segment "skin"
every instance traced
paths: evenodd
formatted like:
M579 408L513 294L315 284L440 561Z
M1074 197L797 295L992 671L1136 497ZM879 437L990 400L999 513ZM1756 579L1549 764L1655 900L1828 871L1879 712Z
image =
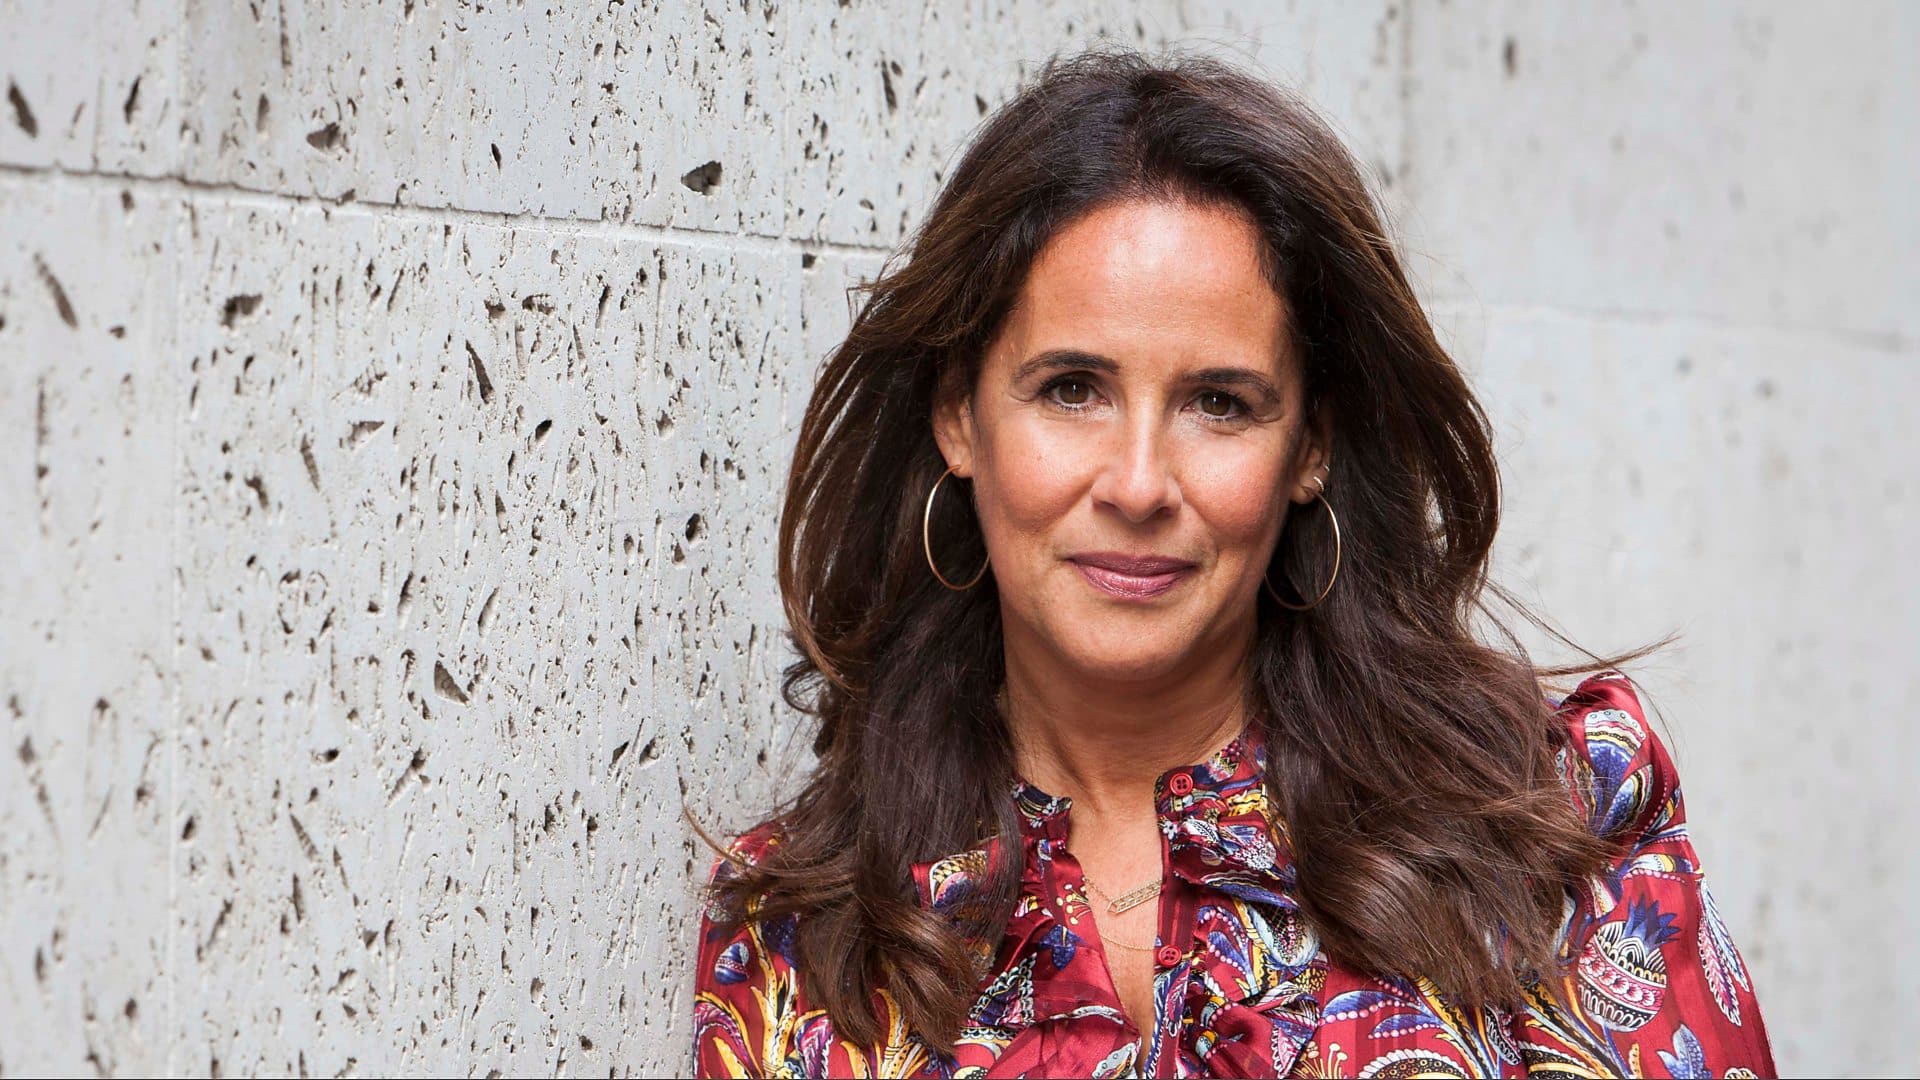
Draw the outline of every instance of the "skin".
M1326 476L1326 432L1305 421L1302 366L1291 343L1288 307L1260 270L1258 233L1238 209L1136 199L1096 210L1062 229L1043 248L970 393L937 406L933 422L938 447L957 476L968 478L999 593L1006 657L1005 707L1021 775L1050 793L1071 797L1069 849L1093 881L1112 897L1160 878L1163 864L1152 789L1163 772L1203 760L1238 734L1261 580L1292 506L1310 503ZM1174 588L1147 602L1121 601L1091 585L1069 556L1099 551L1172 556L1197 564ZM1152 952L1106 946L1109 971L1136 1032L1152 1026ZM1096 896L1097 930L1107 938L1151 946L1159 918L1153 902L1113 916Z

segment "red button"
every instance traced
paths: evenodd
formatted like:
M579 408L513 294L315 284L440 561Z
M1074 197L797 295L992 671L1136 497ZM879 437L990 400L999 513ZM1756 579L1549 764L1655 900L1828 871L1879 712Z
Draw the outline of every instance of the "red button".
M1182 955L1179 949L1171 945L1164 945L1155 950L1155 960L1159 966L1165 968L1171 968L1181 960Z
M1193 781L1190 773L1180 772L1172 775L1168 780L1168 789L1174 796L1185 796L1191 793L1193 789Z

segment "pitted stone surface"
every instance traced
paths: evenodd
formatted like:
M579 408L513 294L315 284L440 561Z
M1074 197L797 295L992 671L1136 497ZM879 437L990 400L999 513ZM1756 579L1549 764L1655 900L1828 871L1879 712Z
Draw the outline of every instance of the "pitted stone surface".
M1835 332L1910 350L1920 330L1913 294L1914 251L1920 240L1920 202L1886 195L1920 173L1915 101L1920 99L1920 67L1900 60L1920 34L1920 8L1890 3L1860 5L1841 20L1805 5L1659 6L1630 14L1500 3L1414 5L1405 118L1409 151L1420 164L1415 245L1444 259L1432 271L1435 294L1514 304L1572 305L1589 314L1640 313Z
M6 0L0 3L0 72L6 99L0 106L0 162L10 166L56 167L73 171L155 177L178 175L181 113L177 82L180 70L182 0Z
M169 853L173 846L175 665L172 548L174 423L186 387L173 370L180 205L139 188L95 185L77 191L0 176L0 459L0 532L5 556L0 580L0 953L0 1069L121 1072L159 1068L170 1038L169 1004L176 973L169 963Z
M1061 43L1104 31L1153 45L1165 42L1174 12L1119 3L932 8L921 15L890 7L720 2L558 5L292 4L191 5L185 33L226 47L182 56L186 175L198 181L339 198L656 225L704 231L801 236L852 244L892 243L931 195L943 163L990 105L1005 99L1028 61L1037 62Z
M196 214L182 339L197 364L181 469L183 572L180 774L199 827L179 862L183 1033L178 1068L256 1072L496 1068L509 1073L591 1070L651 1059L683 1020L694 885L708 861L680 819L680 804L730 819L767 796L758 750L772 742L776 609L766 591L739 589L741 575L770 578L781 414L795 365L798 283L780 258L669 244L638 246L536 230L384 220L360 210L207 205ZM260 296L247 317L227 320L233 296Z
M1054 54L1101 37L1225 53L1298 86L1342 131L1377 188L1440 331L1480 388L1499 434L1508 506L1495 569L1585 645L1619 648L1680 628L1684 647L1651 666L1723 913L1751 963L1787 1071L1901 1072L1920 1064L1888 1038L1915 1011L1914 866L1897 845L1920 824L1907 782L1920 583L1899 542L1913 536L1915 218L1917 21L1906 6L1554 13L1495 2L992 1L914 10L853 4L0 0L0 529L0 1067L0 1073L670 1075L686 1070L697 887L712 860L682 813L723 834L753 823L808 765L808 736L778 696L787 644L773 552L788 460L816 368L846 331L851 293L915 227L977 124Z

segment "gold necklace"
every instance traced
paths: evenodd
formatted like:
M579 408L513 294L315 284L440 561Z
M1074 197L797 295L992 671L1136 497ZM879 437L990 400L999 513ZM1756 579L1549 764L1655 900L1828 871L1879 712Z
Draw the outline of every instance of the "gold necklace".
M1156 881L1130 891L1116 900L1107 895L1082 868L1082 882L1108 902L1108 913L1118 914L1137 906L1158 895L1161 890L1161 881ZM1157 947L1153 944L1141 945L1119 940L1099 931L1096 924L1096 931L1103 941L1120 948L1136 952L1152 952Z
M1108 913L1118 915L1157 897L1162 889L1162 880L1155 880L1127 892L1117 898L1113 897L1095 883L1083 866L1082 871L1083 879L1088 886L1107 903Z
M1139 945L1121 941L1100 932L1099 935L1103 941L1120 948L1138 952L1149 952L1154 951L1155 945Z

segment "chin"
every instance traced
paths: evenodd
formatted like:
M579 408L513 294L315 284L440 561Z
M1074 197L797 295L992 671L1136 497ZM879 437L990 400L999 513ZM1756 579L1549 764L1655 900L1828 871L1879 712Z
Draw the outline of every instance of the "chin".
M1180 668L1191 654L1190 642L1177 643L1146 638L1117 623L1106 633L1076 635L1060 650L1074 666L1091 677L1118 682L1148 681L1164 677Z

